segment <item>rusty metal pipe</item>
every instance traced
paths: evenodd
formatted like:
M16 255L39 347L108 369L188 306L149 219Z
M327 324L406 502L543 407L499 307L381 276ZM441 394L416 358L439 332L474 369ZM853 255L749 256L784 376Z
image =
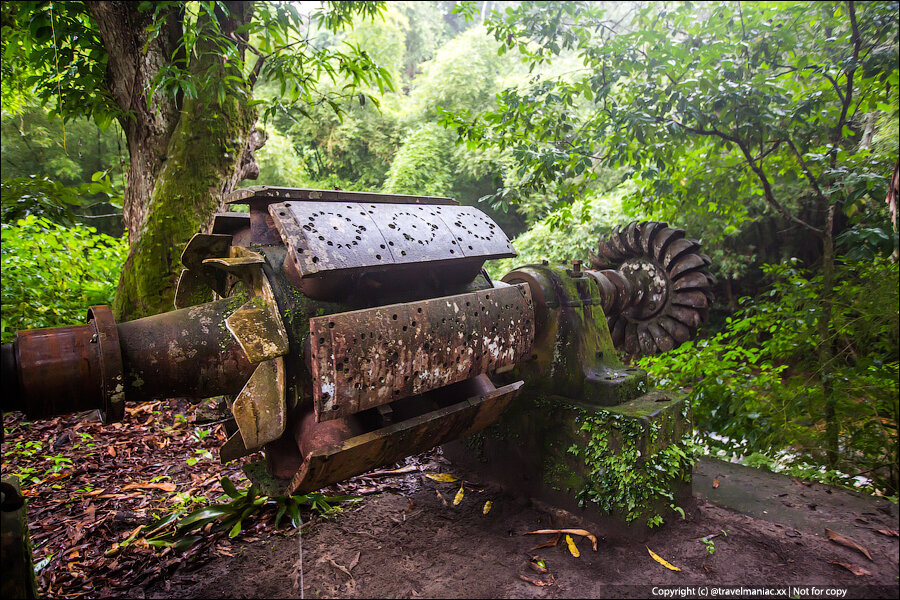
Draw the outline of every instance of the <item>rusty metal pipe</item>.
M236 339L226 327L225 319L243 303L244 298L234 297L119 324L118 329L125 375L125 392L129 401L142 401L172 397L186 397L205 398L218 395L239 393L257 365L250 363Z
M99 408L104 422L119 420L123 416L125 400L137 402L170 397L190 397L203 398L225 394L238 394L257 366L249 362L239 343L226 326L225 319L241 305L245 298L234 297L116 325L108 307L94 307L88 312L88 325L40 329L18 332L15 343L2 346L3 411L23 411L31 418L47 418L55 415Z
M9 399L4 398L3 411L23 411L32 419L48 417L59 414L103 407L103 395L100 362L99 346L96 342L94 328L90 325L38 329L19 332L10 352L4 347L3 373L4 387L14 386L15 390Z

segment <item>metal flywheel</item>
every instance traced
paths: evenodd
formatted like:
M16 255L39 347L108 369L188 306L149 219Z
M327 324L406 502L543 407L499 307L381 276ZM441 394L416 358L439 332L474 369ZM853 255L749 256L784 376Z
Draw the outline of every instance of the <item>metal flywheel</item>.
M646 221L632 223L616 229L606 238L599 241L597 255L591 254L590 261L594 269L614 269L644 283L635 287L627 309L607 316L612 339L617 348L631 355L651 355L667 351L694 337L698 327L708 319L708 308L713 299L712 288L716 280L708 271L709 257L700 252L700 245L697 241L685 238L685 232L661 222Z

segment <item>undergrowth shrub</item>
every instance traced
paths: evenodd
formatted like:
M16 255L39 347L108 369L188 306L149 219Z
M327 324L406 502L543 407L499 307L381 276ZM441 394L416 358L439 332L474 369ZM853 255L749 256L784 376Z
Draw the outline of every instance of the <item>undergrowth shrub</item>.
M793 261L763 268L772 281L770 290L756 299L743 298L740 310L727 320L724 330L709 338L696 340L662 355L640 360L660 387L684 386L689 390L695 422L701 441L713 451L743 456L745 462L831 483L854 486L895 496L898 490L898 392L898 265L883 259L873 261L847 261L837 266L831 341L835 360L832 380L837 398L837 419L840 426L840 461L831 469L825 454L825 402L816 348L821 276L813 276Z
M0 319L2 342L7 343L14 339L16 330L43 327L83 324L88 306L112 303L122 267L128 251L127 240L101 234L91 227L77 226L65 227L54 223L45 218L30 215L15 222L2 224L2 311Z

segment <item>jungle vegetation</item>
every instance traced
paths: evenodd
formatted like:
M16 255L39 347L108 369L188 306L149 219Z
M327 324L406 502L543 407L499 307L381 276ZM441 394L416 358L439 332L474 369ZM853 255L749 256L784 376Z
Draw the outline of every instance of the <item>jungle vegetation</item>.
M698 440L710 453L891 496L898 495L898 353L900 349L896 199L885 201L898 163L898 2L369 2L315 3L257 2L36 2L2 4L2 338L9 343L17 329L79 323L86 305L111 302L121 320L169 309L181 249L191 234L204 228L228 191L251 183L451 196L488 211L514 241L520 257L490 265L491 274L501 275L515 264L586 258L598 237L631 220L660 220L686 229L712 258L718 301L700 338L664 355L639 360L660 385L683 387L690 393Z

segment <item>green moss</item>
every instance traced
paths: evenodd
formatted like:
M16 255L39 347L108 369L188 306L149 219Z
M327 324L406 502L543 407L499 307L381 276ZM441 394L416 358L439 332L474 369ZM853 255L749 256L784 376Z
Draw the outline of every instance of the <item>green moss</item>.
M233 97L227 97L221 106L208 106L195 100L186 101L181 118L171 138L166 154L166 161L157 179L148 204L145 220L136 241L132 245L119 284L113 309L118 320L132 319L171 310L173 305L174 287L181 269L180 255L190 237L199 231L219 206L223 184L231 178L238 164L243 146L256 121L257 111Z

